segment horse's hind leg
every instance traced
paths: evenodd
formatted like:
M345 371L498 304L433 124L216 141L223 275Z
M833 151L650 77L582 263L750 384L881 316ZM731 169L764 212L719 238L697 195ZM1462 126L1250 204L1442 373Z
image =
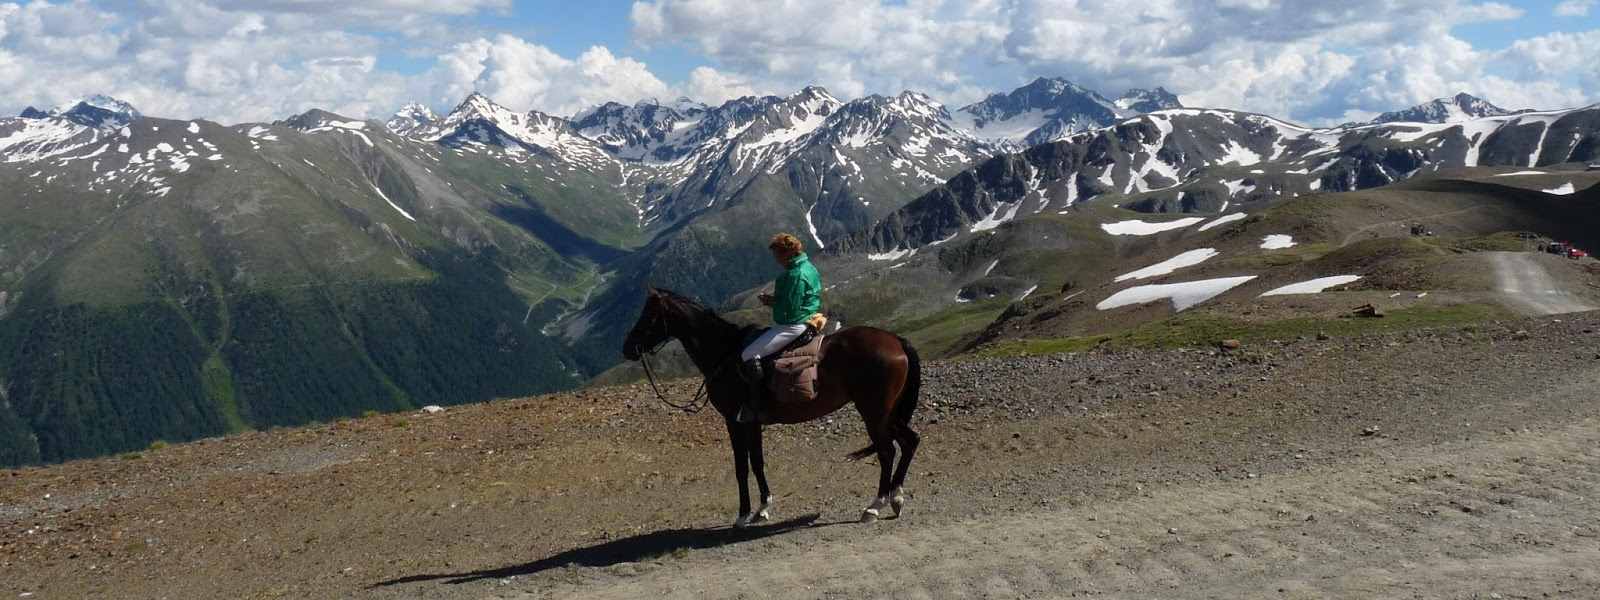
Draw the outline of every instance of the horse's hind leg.
M869 522L876 521L880 516L882 510L890 504L890 495L895 455L895 447L892 435L882 426L869 433L875 448L880 468L880 478L877 495L872 503L864 510L861 518L862 522Z
M901 455L895 470L891 484L891 503L897 518L901 514L905 501L903 486L909 470L909 466L920 443L920 436L910 428L909 423L898 423L893 426L896 440L900 444Z

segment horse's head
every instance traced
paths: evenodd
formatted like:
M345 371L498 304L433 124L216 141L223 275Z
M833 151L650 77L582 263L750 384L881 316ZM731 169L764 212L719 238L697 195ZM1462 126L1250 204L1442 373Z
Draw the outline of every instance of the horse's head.
M661 345L671 336L669 328L669 295L652 287L648 289L646 301L639 318L625 339L622 350L624 358L631 361L639 360L644 353Z

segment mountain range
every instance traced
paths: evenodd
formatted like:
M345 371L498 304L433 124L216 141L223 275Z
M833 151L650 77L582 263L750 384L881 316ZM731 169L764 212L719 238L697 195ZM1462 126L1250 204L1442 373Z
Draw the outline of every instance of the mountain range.
M953 111L920 92L842 100L815 86L784 96L744 97L713 106L689 101L602 104L569 117L511 110L475 93L441 117L422 105L408 105L383 124L313 110L273 123L231 125L150 117L107 97L0 121L0 266L0 464L53 461L138 448L150 443L435 403L465 402L573 387L617 363L617 342L636 316L643 284L684 290L721 305L770 277L770 260L756 250L774 230L797 231L821 254L889 259L1093 201L1149 212L1210 212L1302 194L1370 188L1439 168L1480 165L1539 165L1600 159L1600 109L1491 115L1454 123L1458 113L1421 106L1409 113L1423 120L1316 129L1238 111L1185 108L1165 89L1132 90L1114 100L1061 79L1042 79ZM1452 106L1481 113L1485 108L1457 97Z

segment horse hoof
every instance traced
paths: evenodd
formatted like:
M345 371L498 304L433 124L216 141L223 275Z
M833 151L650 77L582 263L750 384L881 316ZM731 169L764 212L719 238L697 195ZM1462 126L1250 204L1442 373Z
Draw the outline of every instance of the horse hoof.
M772 517L770 509L764 508L757 513L756 513L750 521L751 524L758 523L762 523L770 521Z
M905 498L902 496L895 496L891 502L891 506L897 519L902 514L905 503Z
M868 508L863 511L860 520L861 523L871 523L879 520L879 511L875 508Z
M733 526L736 529L743 529L748 527L752 522L755 516L751 514L747 513L745 514L741 514L736 520Z

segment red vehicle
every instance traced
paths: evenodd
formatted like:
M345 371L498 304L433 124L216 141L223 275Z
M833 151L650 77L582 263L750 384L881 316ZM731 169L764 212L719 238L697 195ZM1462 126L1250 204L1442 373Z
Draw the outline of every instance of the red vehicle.
M1578 248L1569 246L1567 252L1567 257L1573 259L1581 259L1587 256L1587 252Z

